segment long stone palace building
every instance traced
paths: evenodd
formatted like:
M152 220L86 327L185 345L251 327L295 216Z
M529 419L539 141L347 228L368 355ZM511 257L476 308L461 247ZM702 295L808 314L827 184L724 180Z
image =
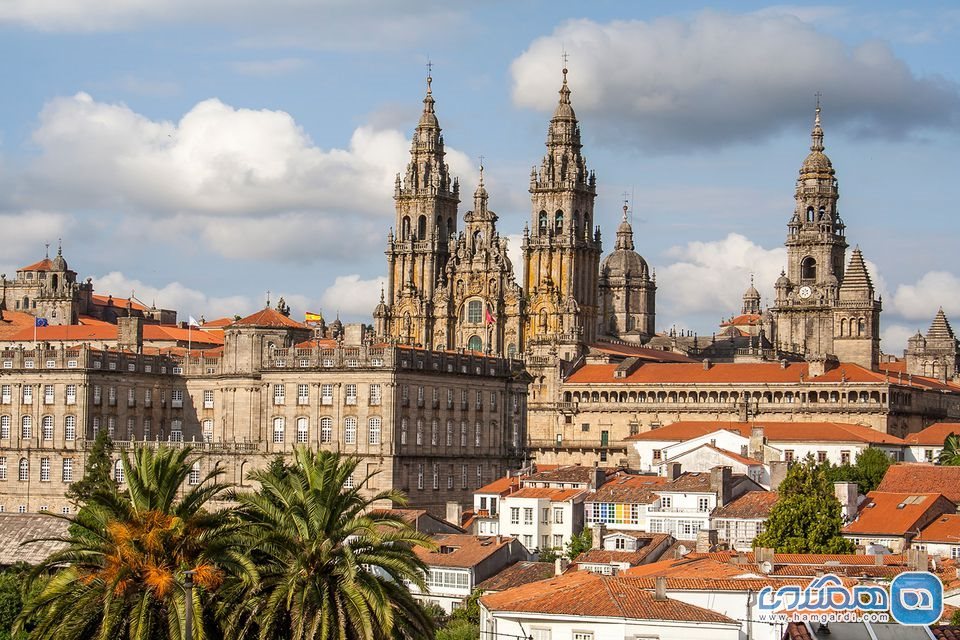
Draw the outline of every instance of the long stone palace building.
M198 454L190 483L220 464L228 481L247 486L247 474L299 443L359 455L361 474L376 473L371 490L395 488L406 492L412 505L443 514L447 501L470 504L472 490L528 462L625 465L633 463L630 436L681 420L760 422L849 422L903 437L933 422L960 418L960 348L942 309L926 334L912 337L901 360L880 353L880 304L859 248L847 255L846 226L838 211L838 180L826 151L818 104L810 147L796 184L794 211L787 221L787 263L767 309L751 282L740 313L709 339L655 331L655 276L636 248L626 206L610 253L605 256L593 208L599 181L585 160L565 68L559 98L548 127L545 154L530 176L531 211L523 232L522 265L512 265L481 173L472 208L459 219L460 185L448 169L430 78L406 169L395 182L396 219L387 237L387 285L373 313L373 326L296 322L282 300L246 317L177 325L175 312L136 300L94 294L92 281L79 282L61 253L18 270L14 280L0 274L0 511L71 511L63 491L81 475L95 434L106 429L119 453L134 446L193 446Z

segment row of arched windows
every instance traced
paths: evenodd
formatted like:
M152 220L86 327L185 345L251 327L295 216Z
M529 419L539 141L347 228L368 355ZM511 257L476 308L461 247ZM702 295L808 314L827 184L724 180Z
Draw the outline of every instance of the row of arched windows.
M55 421L53 416L47 415L40 418L40 429L39 434L41 442L53 442L55 435ZM20 439L25 440L33 440L35 423L32 415L22 415L20 422ZM77 418L73 414L64 417L64 439L68 441L75 441L77 434ZM7 440L11 439L12 420L10 415L1 415L0 420L0 440Z
M404 216L401 221L400 234L400 239L405 241L411 239L422 240L426 238L427 234L427 219L425 215L420 215L417 220L416 238L411 238L411 220L410 216ZM452 217L448 217L445 225L443 217L437 215L435 222L435 228L438 238L445 238L455 231L454 221Z
M690 404L703 403L735 403L742 400L779 404L808 403L837 403L843 401L850 403L886 403L886 394L878 391L850 391L842 394L837 391L782 392L774 391L718 392L657 391L646 392L645 391L597 391L567 391L564 395L564 402L581 403L684 403Z
M382 418L374 415L367 420L367 443L371 445L379 445L382 441ZM346 416L343 421L343 444L356 444L358 437L358 419L353 416ZM310 438L309 418L301 416L295 419L296 432L294 441L299 444L308 443ZM330 416L320 417L320 427L319 440L321 444L331 443L333 436L333 420ZM273 443L278 444L286 442L286 418L276 416L273 420L273 430L272 439Z
M854 337L852 336L860 337L866 334L865 319L863 318L849 318L851 319L841 318L839 336Z
M572 218L573 230L575 235L580 235L582 229L589 233L591 226L589 214L583 213L583 226L581 229L580 217L580 213L575 211ZM564 228L564 215L563 211L558 209L553 215L552 220L552 229L554 234L559 234L563 232ZM541 210L538 217L538 226L541 233L546 233L550 227L551 219L547 211Z

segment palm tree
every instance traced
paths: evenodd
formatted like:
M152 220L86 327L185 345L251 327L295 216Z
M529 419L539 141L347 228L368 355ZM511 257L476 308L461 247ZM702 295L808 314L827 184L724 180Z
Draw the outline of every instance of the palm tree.
M223 471L216 467L196 485L183 489L191 470L190 449L144 448L135 449L132 463L126 454L121 460L127 489L112 487L95 491L73 521L69 535L61 540L70 546L50 556L35 575L51 574L38 594L27 602L14 628L21 631L28 624L34 627L30 637L39 640L123 639L136 640L182 640L184 632L185 598L179 581L185 570L194 570L194 640L222 636L213 626L209 597L229 575L240 581L252 582L256 572L241 546L236 532L242 525L231 511L208 511L204 505L223 494L229 486L217 480Z
M960 436L951 432L944 440L943 448L939 454L938 461L940 465L949 466L960 466Z
M222 605L225 637L304 640L371 640L383 638L433 638L435 625L411 595L405 582L424 588L425 567L412 550L415 545L433 547L428 536L415 531L395 513L372 508L376 501L406 502L397 491L383 491L367 499L362 493L373 473L355 483L351 482L360 460L330 452L296 448L292 464L251 473L250 478L261 486L259 492L231 494L240 504L241 517L248 523L247 536L260 577L257 587L232 589L232 597Z

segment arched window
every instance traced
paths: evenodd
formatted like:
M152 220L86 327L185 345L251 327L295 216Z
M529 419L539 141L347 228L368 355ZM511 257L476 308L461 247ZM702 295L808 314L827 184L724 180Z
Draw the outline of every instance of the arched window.
M8 415L0 416L0 440L7 440L10 438L11 422L11 417Z
M51 288L55 290L58 288L58 276L54 274L54 275L51 276Z
M863 336L865 333L865 321L862 317L858 320L857 333L858 337Z
M320 420L320 439L321 443L330 443L332 440L332 418L328 417L322 417Z
M344 421L344 440L345 444L356 444L357 432L357 417L347 416Z
M435 226L438 237L443 238L445 237L443 226L443 221L442 217L438 215L435 222Z
M592 230L590 217L588 213L585 212L583 216L583 221L584 233L586 237L590 236Z
M21 458L19 462L18 477L19 481L24 482L29 480L29 461L25 458Z
M213 427L214 423L212 419L205 419L202 423L202 435L205 442L211 442L213 435Z
M24 415L21 422L21 438L24 440L28 440L32 438L32 416Z
M807 208L806 213L806 221L811 222L815 221L815 212L814 208L811 206Z
M283 443L285 438L285 419L282 417L276 417L273 421L273 443Z
M845 319L841 319L840 326L840 335L843 336L847 335L848 328L848 324L846 319L844 318Z
M806 280L816 280L816 260L810 256L806 256L801 263L801 279Z
M819 219L822 220L828 219L827 218L825 207L821 206L819 209Z
M563 220L564 216L562 210L557 210L554 217L554 231L558 234L562 232L563 228Z
M122 461L123 460L117 459L114 464L114 479L118 484L124 482L124 473Z
M482 341L480 337L476 335L473 335L468 342L467 348L472 351L482 351L483 347Z
M539 314L539 327L541 332L546 333L548 328L547 314L546 310L541 310Z
M401 223L401 240L408 240L410 235L410 216L404 216Z
M382 423L380 417L371 417L368 421L368 443L371 445L379 445L381 442L381 427Z
M425 239L426 235L426 229L427 219L425 215L421 215L418 219L418 224L417 239L421 240Z
M51 442L54 438L54 420L53 416L44 416L42 419L42 440L46 442Z
M297 430L297 443L304 444L308 442L309 430L308 426L309 424L308 418L304 417L298 417L296 422Z
M199 485L200 483L200 464L198 460L192 464L190 471L188 475L188 484L192 486Z
M548 225L548 217L547 212L542 210L539 214L539 227L541 231L546 232Z
M448 217L446 227L446 231L448 235L452 235L455 231L454 220L452 217Z
M483 320L483 304L481 300L472 300L468 302L467 313L467 322L473 324L480 324Z
M572 220L574 232L575 236L580 234L580 219L579 212L574 212Z

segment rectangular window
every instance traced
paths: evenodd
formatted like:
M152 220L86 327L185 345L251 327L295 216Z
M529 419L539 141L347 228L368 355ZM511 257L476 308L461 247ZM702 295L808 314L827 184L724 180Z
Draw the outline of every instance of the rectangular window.
M652 453L652 459L655 463L661 461L662 459L662 450L658 449L654 449Z
M513 525L519 525L520 521L520 508L516 507L510 507L510 523Z
M562 524L564 519L563 516L565 511L561 508L554 508L553 513L554 519L554 523L558 524Z
M62 462L62 482L68 483L73 481L73 460L69 458L65 458Z
M128 407L133 407L136 403L136 397L135 393L136 393L134 388L130 388L128 391Z
M550 509L548 508L542 508L542 516L541 521L544 525L549 523L549 519Z
M423 445L423 423L422 419L418 418L416 425L416 440L415 438L416 445Z
M357 405L357 384L345 384L345 405Z
M144 390L144 407L152 407L152 389L148 388Z
M285 385L281 384L274 384L273 390L274 404L277 405L281 405L285 404Z
M32 359L28 359L24 361L24 368L29 369L33 369L34 367L34 362Z
M453 424L452 420L448 420L446 426L446 446L448 447L452 446L453 442Z
M143 438L145 442L151 438L151 428L152 424L150 418L145 418L143 424Z
M40 459L40 480L43 482L50 482L50 460L47 456Z
M371 445L379 445L381 442L381 417L371 417L368 422L368 443Z
M793 462L794 458L794 451L792 450L784 450L784 461L788 463L789 463Z
M478 410L482 410L483 406L483 392L481 391L477 391L476 394L476 409Z
M381 404L381 384L371 384L369 387L369 404L376 406Z
M698 512L709 512L709 499L706 497L698 497Z
M467 465L463 463L461 470L461 488L466 490L467 486Z
M174 408L183 408L183 402L184 394L183 390L177 389L171 391L171 406Z
M404 417L401 420L400 445L407 445L408 425L408 418Z
M203 395L203 401L205 409L210 409L214 407L214 390L204 390Z
M107 418L107 423L108 437L111 439L115 439L116 425L116 418L111 416Z
M321 384L321 405L332 405L333 388L333 384Z
M431 423L431 445L437 445L437 439L438 421L434 418Z
M549 543L549 535L544 533L541 537L541 548L544 549L548 547Z
M419 463L418 467L417 478L417 489L422 490L424 486L424 474L423 465Z
M466 421L461 421L460 426L460 447L466 447L467 443L467 425Z
M479 420L475 424L475 432L474 447L481 447L481 438L482 424Z
M0 403L5 404L11 404L11 385L5 384L0 386Z
M578 632L573 633L573 640L594 640L594 636L593 632Z
M827 459L827 452L825 451L818 451L817 454L817 459L818 463L822 463L826 461Z
M523 536L524 542L524 546L528 548L528 549L532 549L533 547L533 536L531 535L525 535Z
M7 457L0 457L0 481L4 481L7 480Z
M297 418L297 443L303 444L308 442L308 419L305 417Z
M439 467L437 463L433 463L432 476L433 480L432 485L434 490L439 490Z
M491 410L496 410L497 406L499 393L496 391L492 391L490 395L490 406Z
M77 388L75 384L66 384L65 398L66 404L71 405L76 404L76 394Z
M10 440L11 422L11 417L8 415L0 416L0 440Z
M33 389L31 385L26 385L23 387L22 402L24 404L32 404L33 393Z
M524 525L532 525L534 521L534 509L527 506L524 510Z
M840 461L842 465L850 464L850 451L846 450L841 451ZM926 453L931 454L927 459L928 461L932 461L932 451L928 450Z
M660 509L670 509L672 506L672 496L660 496Z
M54 385L49 385L44 385L44 404L55 404L55 398Z
M309 384L297 384L297 405L309 405Z
M561 548L563 545L563 538L562 534L553 534L553 546L556 548Z
M321 443L328 443L332 442L332 426L333 422L331 417L322 417L320 420L320 429L321 427L320 437Z
M111 405L115 405L117 400L117 390L115 386L110 386L108 389L108 403Z
M345 444L356 444L357 430L357 418L352 416L345 417L344 426L344 440Z

